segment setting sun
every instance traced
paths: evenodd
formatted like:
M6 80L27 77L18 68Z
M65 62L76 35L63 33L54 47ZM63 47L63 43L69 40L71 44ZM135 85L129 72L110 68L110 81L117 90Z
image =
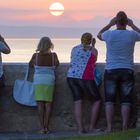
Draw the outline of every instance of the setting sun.
M52 3L49 8L51 14L55 16L59 16L63 14L64 12L64 7L62 3L56 2L54 3Z

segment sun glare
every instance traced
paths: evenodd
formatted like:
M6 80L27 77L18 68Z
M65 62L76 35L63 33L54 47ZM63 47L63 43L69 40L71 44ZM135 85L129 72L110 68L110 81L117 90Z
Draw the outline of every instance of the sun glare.
M54 3L52 3L49 8L51 14L55 16L59 16L63 14L64 12L64 7L62 3L56 2Z

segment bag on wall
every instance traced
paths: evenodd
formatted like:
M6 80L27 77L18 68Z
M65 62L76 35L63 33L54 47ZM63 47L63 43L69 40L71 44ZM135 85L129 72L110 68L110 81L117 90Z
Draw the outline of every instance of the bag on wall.
M34 90L33 83L27 80L28 74L28 69L29 69L28 67L25 78L24 80L16 80L14 84L13 92L13 96L16 102L21 103L19 104L30 106L36 106L36 103L34 99Z

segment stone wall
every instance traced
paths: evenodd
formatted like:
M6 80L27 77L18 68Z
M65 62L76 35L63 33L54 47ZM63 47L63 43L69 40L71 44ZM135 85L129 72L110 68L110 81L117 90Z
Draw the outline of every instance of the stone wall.
M2 93L0 93L0 127L0 132L3 131L13 132L16 131L35 131L39 129L39 121L36 107L29 107L21 105L15 102L13 98L12 93L14 82L17 79L23 79L27 68L27 64L23 63L10 63L8 64L4 64L4 70L6 78L6 87ZM50 123L49 125L51 130L76 130L76 125L73 113L73 103L72 96L68 87L66 80L66 73L68 69L68 64L61 64L57 70L56 71L56 85L54 97L54 101L53 103L51 116ZM130 127L135 127L135 125L140 128L140 90L139 86L140 82L140 66L139 64L135 64L135 68L136 74L135 73L136 81L136 88L135 92L137 95L137 99L133 108L133 111L131 116ZM120 110L120 106L117 102L114 120L114 128L119 129L120 129L121 125ZM88 127L90 116L90 111L91 105L88 101L84 101L84 111L83 113L85 118L84 122ZM104 104L102 104L101 114L99 120L98 126L104 128L106 125L104 109ZM102 73L104 70L104 64L100 63L99 62L98 66ZM103 83L100 88L101 95L102 95L104 101L103 90ZM29 78L31 81L32 77L32 71L31 69Z

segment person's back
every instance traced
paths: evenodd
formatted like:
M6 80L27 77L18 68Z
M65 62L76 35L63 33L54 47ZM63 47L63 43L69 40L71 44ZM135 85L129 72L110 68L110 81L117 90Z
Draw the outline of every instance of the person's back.
M35 55L36 59L35 65L42 66L46 66L50 67L53 66L57 66L59 62L58 62L56 53L55 53L49 52L51 53L37 53L35 54L36 56Z
M51 108L51 104L53 100L54 89L55 85L55 73L54 71L55 67L59 65L59 61L57 57L56 53L52 53L51 51L53 48L53 44L50 39L51 38L46 37L42 37L39 43L37 48L36 53L34 53L29 63L30 67L34 67L35 68L33 84L34 84L35 95L35 99L37 103L39 115L40 119L41 127L40 133L48 133L49 131L48 127L49 119Z
M124 130L128 129L128 123L131 107L132 104L133 106L133 100L134 78L134 73L133 68L134 62L133 58L134 50L134 46L136 41L140 41L140 29L136 26L134 25L132 20L129 19L125 13L126 12L121 11L117 13L116 17L113 18L108 25L105 26L98 34L98 38L101 40L106 42L106 46L107 50L104 77L104 85L105 97L106 107L105 105L107 123L107 127L106 131L111 133L112 129L112 124L114 112L114 105L116 94L118 93L118 89L119 89L120 95L121 108L122 120L122 129ZM109 29L116 24L117 29L113 30L109 30ZM126 29L127 25L131 27L134 30L130 31Z
M59 65L59 63L56 53L49 52L51 53L44 53L46 54L42 53L37 53L33 54L36 56L34 56L35 58L34 73L37 74L49 74L53 76L55 75L55 70L54 72L55 68ZM36 79L35 81L37 81Z
M81 37L81 44L76 46L72 49L71 56L70 66L68 70L67 77L67 81L70 88L71 92L73 96L74 104L74 111L78 128L78 132L81 133L85 132L85 130L82 121L82 101L84 96L85 96L93 103L91 111L91 119L90 123L89 130L93 132L96 130L96 125L98 116L98 112L100 107L101 97L99 93L99 91L94 79L94 66L97 59L97 51L94 47L96 40L93 38L91 33L84 33ZM90 45L91 43L92 45L92 46Z
M93 76L94 65L96 61L96 56L93 54L92 54L91 50L85 50L83 49L83 45L82 44L75 46L72 50L71 56L72 55L71 59L70 68L69 68L67 76L69 77L73 77L83 79L93 79L94 77L93 78L94 74ZM88 75L85 76L85 73L87 70L86 68L88 67L88 72L90 76L86 76Z
M133 59L134 47L135 43L137 40L136 36L134 31L126 30L121 30L115 29L117 30L110 30L105 32L102 36L106 42L107 51L106 58L106 69L111 69L120 68L128 68L133 69Z

